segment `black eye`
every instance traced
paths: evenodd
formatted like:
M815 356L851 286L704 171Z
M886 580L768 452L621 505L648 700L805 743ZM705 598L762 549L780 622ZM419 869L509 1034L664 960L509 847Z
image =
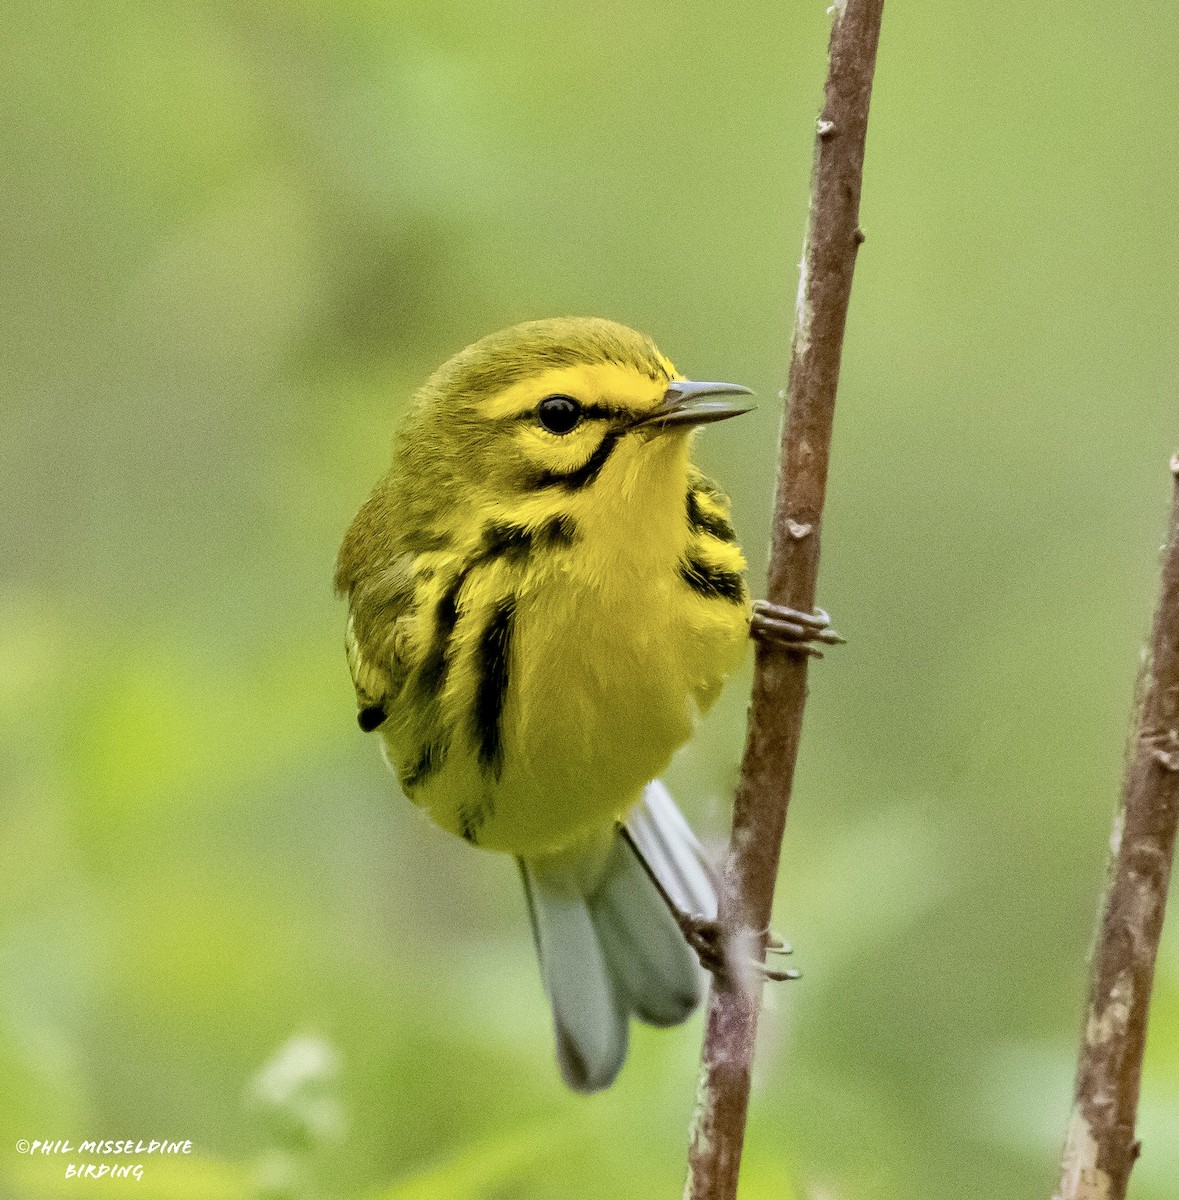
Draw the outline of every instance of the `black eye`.
M582 416L582 406L574 399L566 395L557 394L548 396L541 400L538 406L537 415L542 426L549 431L560 435L568 433L580 423Z

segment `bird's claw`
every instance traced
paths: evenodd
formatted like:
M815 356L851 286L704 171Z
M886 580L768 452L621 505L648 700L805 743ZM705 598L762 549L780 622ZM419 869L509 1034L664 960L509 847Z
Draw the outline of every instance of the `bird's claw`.
M793 946L782 938L771 929L766 929L763 934L765 945L765 952L767 956L771 954L785 956L793 953ZM766 980L780 982L801 978L801 971L791 968L780 970L771 969L763 962L755 960L753 965L763 976Z
M760 600L754 602L750 623L750 635L760 642L774 644L789 652L823 658L822 652L814 643L829 645L843 644L846 640L832 628L829 613L818 607L814 613L808 613L785 606Z
M729 950L729 934L718 919L680 913L676 918L682 933L704 969L718 978L724 978L732 965ZM759 959L750 957L744 965L744 970L756 971L769 981L781 982L801 978L801 972L796 969L774 970ZM767 929L762 935L766 954L788 955L794 948Z

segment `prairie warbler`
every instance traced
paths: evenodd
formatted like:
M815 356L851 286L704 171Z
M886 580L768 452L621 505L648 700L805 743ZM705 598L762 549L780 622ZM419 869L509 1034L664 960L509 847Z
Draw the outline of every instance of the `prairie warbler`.
M699 1003L699 972L681 914L706 922L717 915L713 876L695 838L658 777L743 656L751 611L726 497L689 462L694 429L749 410L746 387L686 381L649 338L606 319L554 319L526 323L483 338L445 363L416 394L396 442L392 466L354 519L339 554L335 583L350 605L346 645L363 730L380 732L384 753L406 796L443 827L475 846L509 853L518 859L564 1078L577 1091L594 1091L612 1082L625 1057L630 1013L654 1025L676 1025ZM786 612L762 616L769 633L787 641L824 638L821 619Z

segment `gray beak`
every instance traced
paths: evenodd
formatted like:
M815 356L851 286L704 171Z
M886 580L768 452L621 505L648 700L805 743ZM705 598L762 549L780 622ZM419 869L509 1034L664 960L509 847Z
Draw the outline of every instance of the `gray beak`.
M636 421L636 425L649 425L661 430L678 426L704 424L727 419L750 411L756 406L747 401L726 399L720 397L752 396L752 391L742 385L714 382L674 381L669 386L660 407Z

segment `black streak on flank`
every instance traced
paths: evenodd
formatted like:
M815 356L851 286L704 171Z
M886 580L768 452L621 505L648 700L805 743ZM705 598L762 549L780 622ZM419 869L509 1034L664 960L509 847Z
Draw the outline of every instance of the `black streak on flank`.
M360 729L366 733L376 730L387 718L387 712L382 702L365 706L357 713L357 718Z
M436 694L442 690L448 668L449 642L458 621L458 596L465 582L469 567L457 575L438 602L435 614L436 636L420 668L419 678L422 689L428 694Z
M735 603L743 603L745 596L744 582L740 574L711 566L690 553L680 566L680 575L689 586L699 594L706 597L723 599Z
M621 436L619 432L607 432L589 459L581 467L565 473L546 471L534 478L533 486L538 489L553 486L558 486L570 491L580 490L595 481L614 450Z
M687 493L686 505L688 522L692 530L699 534L708 534L722 541L731 543L735 541L735 532L732 526L724 516L718 513L709 512L703 509L700 502L700 494L695 488Z
M459 619L458 598L469 574L481 564L503 558L513 562L523 562L535 544L548 548L573 545L577 532L576 523L572 516L559 514L551 517L535 528L504 523L492 524L484 530L482 548L455 577L437 604L435 615L435 639L419 670L420 687L429 695L437 695L444 686L449 667L450 642Z
M478 680L473 710L474 730L480 764L498 778L502 769L502 743L501 720L508 685L512 627L515 607L513 599L509 598L500 602L493 612L479 640L476 662Z

